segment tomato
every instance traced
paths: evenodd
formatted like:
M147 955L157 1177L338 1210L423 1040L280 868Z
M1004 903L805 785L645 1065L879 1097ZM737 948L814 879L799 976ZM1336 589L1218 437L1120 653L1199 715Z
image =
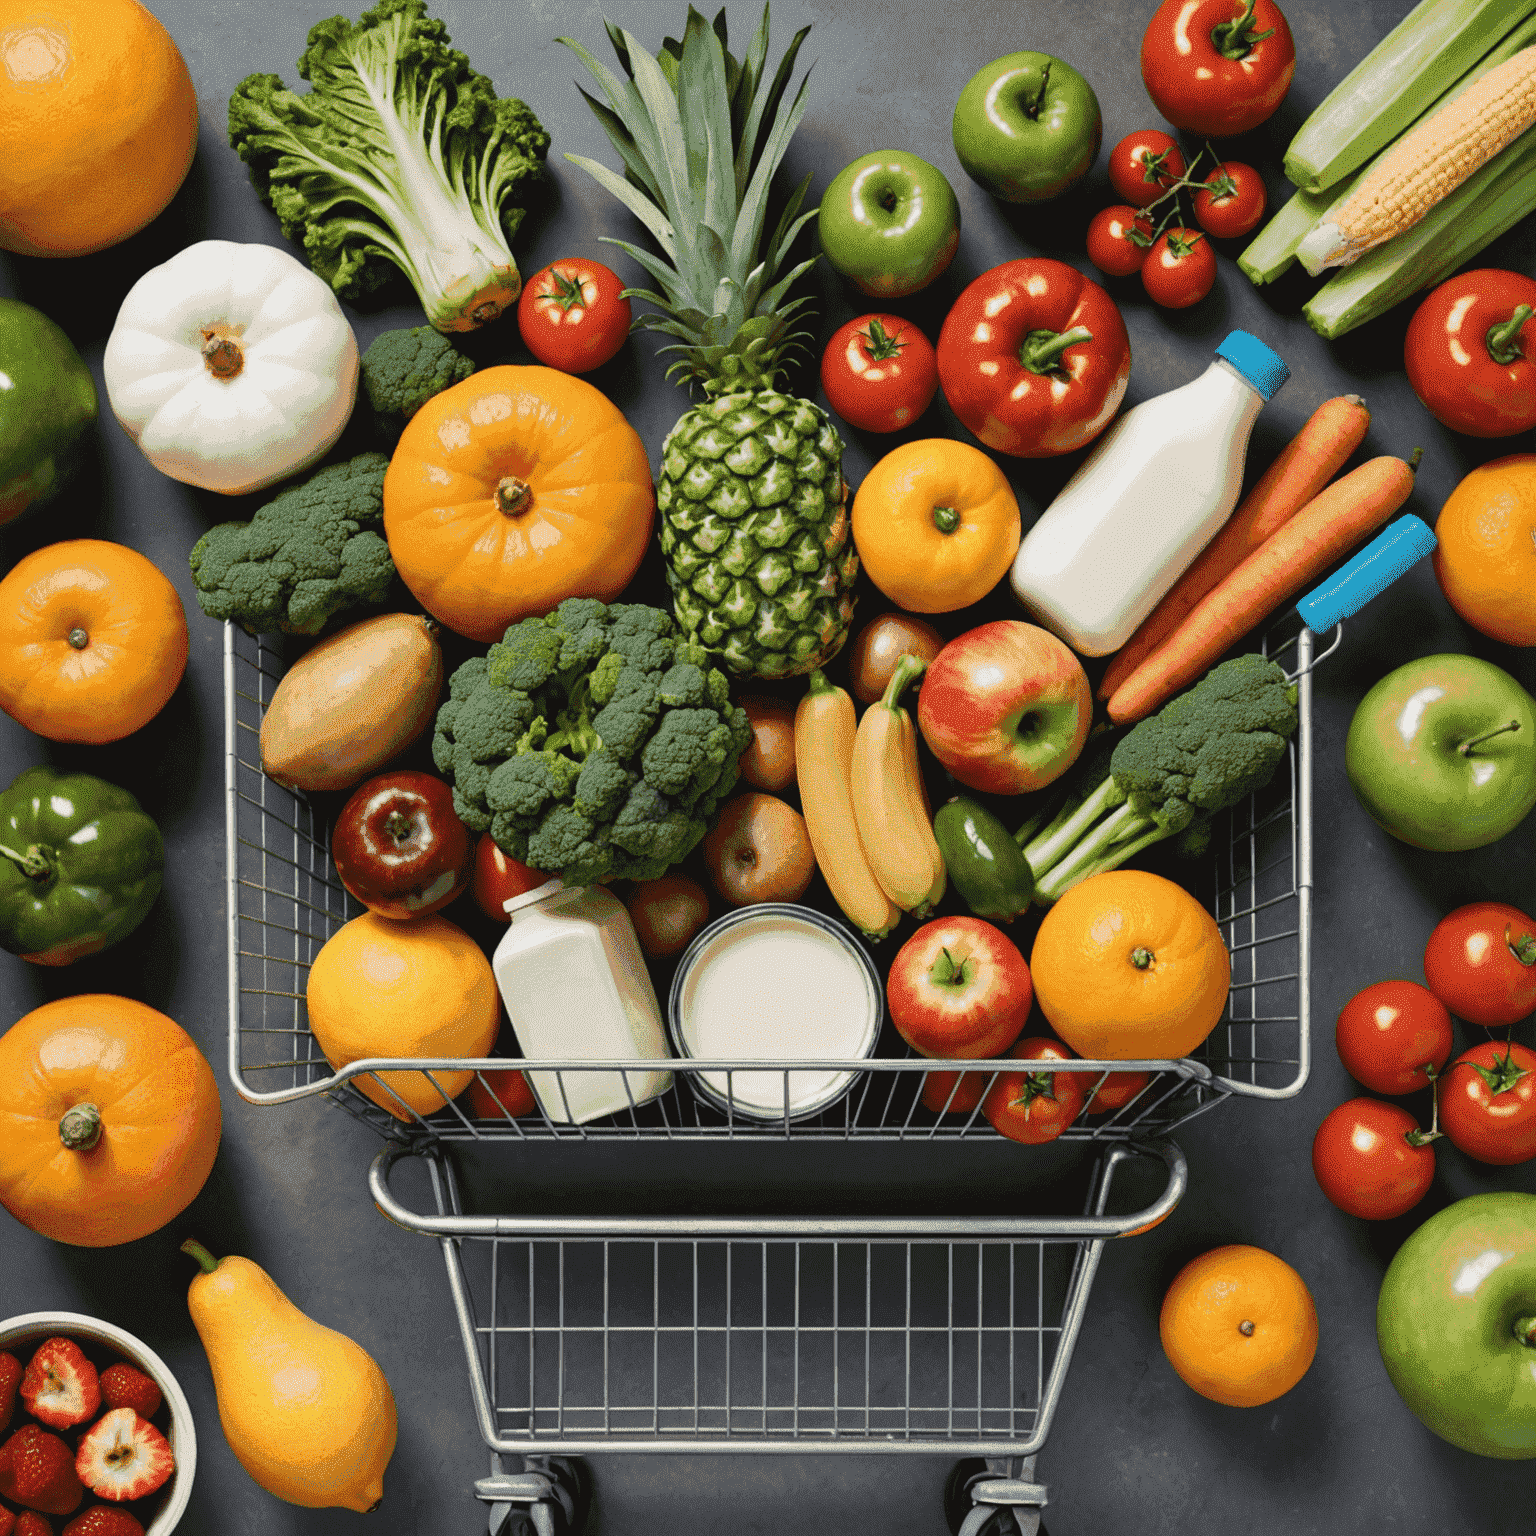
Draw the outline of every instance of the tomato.
M549 265L524 284L518 303L518 324L524 343L539 363L578 375L603 365L617 353L630 331L632 312L629 299L622 296L623 284L616 274L602 264L587 260L561 260Z
M1425 948L1423 966L1428 987L1455 1015L1490 1029L1514 1024L1536 1010L1536 922L1515 907L1494 901L1468 904L1448 914L1434 929Z
M1410 384L1431 415L1451 430L1479 438L1505 437L1536 427L1536 279L1502 269L1479 269L1461 273L1436 287L1415 312L1404 339L1404 365Z
M924 1107L936 1113L970 1113L978 1107L991 1079L991 1074L984 1072L968 1072L937 1071L924 1074L921 1101Z
M1086 237L1086 252L1090 261L1109 277L1126 277L1140 271L1153 238L1151 224L1131 205L1112 205L1100 211L1089 224Z
M510 918L503 910L503 902L532 890L547 882L550 877L507 856L495 843L488 832L481 835L476 847L472 880L472 893L477 904L487 916L500 923L510 923Z
M1438 1087L1440 1120L1445 1134L1461 1151L1482 1162L1503 1167L1524 1162L1536 1156L1536 1053L1517 1043L1484 1042L1462 1053L1445 1072Z
M1426 1065L1438 1072L1450 1055L1453 1039L1450 1015L1442 1001L1421 984L1404 980L1385 980L1364 988L1346 1003L1336 1022L1336 1044L1341 1061L1353 1077L1374 1092L1392 1096L1423 1090L1429 1081Z
M848 322L835 332L822 357L820 372L822 386L833 410L856 429L879 433L894 432L914 423L928 407L939 384L935 348L914 324L895 315L866 315Z
M1216 269L1215 253L1203 234L1181 227L1173 227L1157 238L1148 253L1141 270L1142 282L1149 297L1160 306L1173 309L1187 308L1205 298L1214 284Z
M1150 1073L1140 1070L1110 1072L1098 1086L1090 1089L1086 1112L1090 1114L1104 1114L1123 1108L1140 1093L1150 1080Z
M1087 1089L1087 1074L1024 1070L999 1074L983 1101L983 1114L1000 1134L1024 1144L1043 1144L1060 1136L1082 1113ZM1027 1062L1065 1061L1074 1059L1073 1051L1058 1041L1034 1036L1017 1042L1008 1055Z
M1266 209L1267 195L1263 179L1253 167L1239 162L1220 162L1205 179L1204 186L1194 194L1193 207L1197 223L1209 234L1218 238L1232 238L1246 235L1260 222Z
M1112 187L1128 203L1140 209L1162 198L1171 185L1185 176L1187 167L1182 152L1174 139L1160 130L1146 129L1128 135L1116 144L1109 154L1108 172Z
M508 1116L517 1117L537 1110L537 1102L524 1072L520 1069L507 1068L489 1070L475 1075L467 1091L468 1106L474 1119L502 1119Z
M1140 57L1142 77L1155 107L1174 126L1205 137L1218 138L1245 133L1271 117L1290 89L1296 66L1295 44L1285 17L1273 0L1163 0L1144 32Z
M1320 1124L1312 1146L1312 1165L1317 1182L1328 1199L1344 1213L1369 1220L1382 1220L1402 1215L1420 1202L1433 1182L1435 1167L1434 1147L1407 1109L1360 1096L1337 1107Z

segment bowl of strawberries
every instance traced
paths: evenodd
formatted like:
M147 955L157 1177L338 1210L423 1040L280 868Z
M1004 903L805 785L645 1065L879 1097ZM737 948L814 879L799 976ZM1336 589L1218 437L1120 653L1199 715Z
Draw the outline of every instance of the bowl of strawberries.
M103 1320L68 1312L36 1312L0 1321L0 1536L170 1536L188 1504L196 1461L196 1435L188 1402L164 1361L135 1336Z

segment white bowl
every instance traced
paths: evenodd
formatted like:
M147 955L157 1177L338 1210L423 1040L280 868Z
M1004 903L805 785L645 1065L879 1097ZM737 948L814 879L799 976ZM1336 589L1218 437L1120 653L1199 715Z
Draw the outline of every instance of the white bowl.
M103 1346L144 1372L158 1386L170 1411L170 1425L167 1437L177 1466L172 1478L158 1496L164 1502L146 1528L146 1536L169 1536L179 1523L189 1501L196 1464L196 1435L190 1407L178 1383L162 1359L137 1337L103 1320L71 1312L34 1312L0 1321L0 1347L18 1357L24 1368L32 1352L46 1339L58 1335Z

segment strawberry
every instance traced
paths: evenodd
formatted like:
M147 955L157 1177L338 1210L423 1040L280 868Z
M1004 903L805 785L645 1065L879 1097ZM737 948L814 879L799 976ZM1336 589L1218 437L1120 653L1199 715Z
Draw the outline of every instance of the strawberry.
M30 1510L22 1513L16 1524L13 1536L53 1536L53 1529L50 1522L40 1514Z
M28 1423L19 1429L0 1448L0 1495L38 1511L56 1514L70 1514L77 1508L85 1493L76 1474L68 1448L60 1438Z
M161 1406L162 1396L157 1386L147 1375L125 1362L119 1362L107 1368L100 1378L101 1401L107 1409L130 1407L144 1419L151 1419Z
M66 1429L91 1419L102 1405L96 1369L72 1340L56 1336L44 1341L32 1357L21 1383L20 1397L33 1417L52 1429Z
M83 1482L102 1499L119 1502L145 1497L163 1486L175 1469L174 1457L165 1436L130 1407L122 1407L106 1412L81 1440L74 1468Z
M70 1521L64 1529L63 1536L145 1536L144 1527L135 1517L125 1510L103 1505L95 1505Z
M23 1372L19 1360L8 1352L0 1351L0 1434L8 1428L14 1411L18 1387ZM0 1523L0 1536L8 1536L8 1529Z

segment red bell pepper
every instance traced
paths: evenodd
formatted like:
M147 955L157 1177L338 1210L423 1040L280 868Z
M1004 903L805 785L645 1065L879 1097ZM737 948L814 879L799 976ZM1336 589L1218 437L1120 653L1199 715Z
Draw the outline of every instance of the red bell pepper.
M1037 458L1069 453L1091 442L1113 418L1127 387L1131 364L1130 342L1118 307L1103 288L1064 262L1027 258L1007 262L979 276L960 295L944 320L937 347L938 373L944 396L962 423L987 447L1018 457Z
M1479 269L1459 274L1439 286L1423 301L1410 323L1405 339L1405 369L1414 391L1433 416L1451 430L1474 437L1493 438L1517 434L1536 426L1536 279L1502 269Z

